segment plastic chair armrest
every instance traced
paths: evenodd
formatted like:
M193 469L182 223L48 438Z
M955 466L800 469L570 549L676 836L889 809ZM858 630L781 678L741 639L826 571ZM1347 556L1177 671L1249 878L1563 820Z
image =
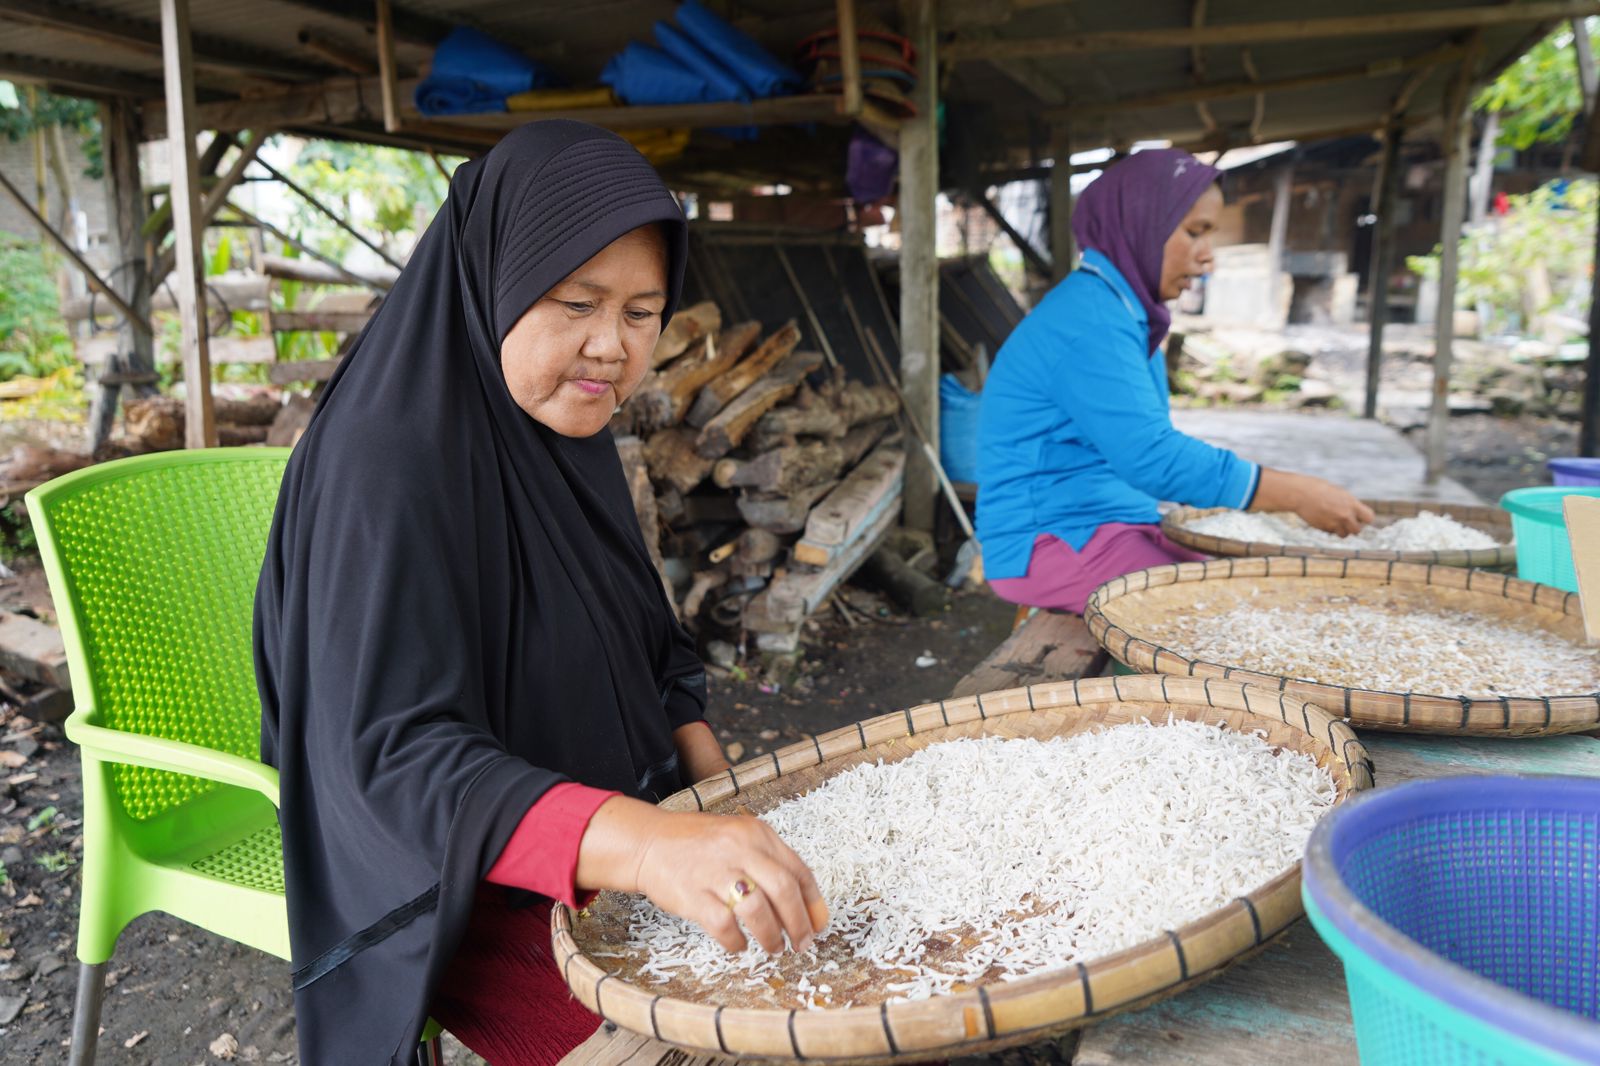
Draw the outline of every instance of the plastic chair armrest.
M104 761L124 763L185 774L256 791L269 799L275 807L279 805L279 775L276 769L258 761L180 741L123 731L89 723L76 712L67 720L67 735L87 753Z

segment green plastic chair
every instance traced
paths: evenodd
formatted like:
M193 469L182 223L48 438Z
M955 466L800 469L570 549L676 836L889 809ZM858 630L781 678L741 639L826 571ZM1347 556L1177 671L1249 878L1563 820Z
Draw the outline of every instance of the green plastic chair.
M259 761L260 707L252 657L253 599L288 449L251 447L159 453L111 462L67 474L31 491L25 497L65 643L75 705L64 731L81 748L84 801L82 883L77 954L80 962L70 1064L88 1066L94 1062L106 966L123 928L137 916L156 910L282 958L290 958L278 806L278 772ZM437 1026L430 1021L418 1061L441 1063Z

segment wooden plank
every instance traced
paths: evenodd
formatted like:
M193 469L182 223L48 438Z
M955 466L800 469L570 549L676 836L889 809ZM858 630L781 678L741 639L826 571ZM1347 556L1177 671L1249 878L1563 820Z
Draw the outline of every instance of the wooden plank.
M937 108L938 59L942 48L937 39L936 6L932 0L902 0L902 17L906 34L917 51L918 83L913 95L918 115L904 123L900 137L898 219L901 224L900 366L896 368L908 418L924 429L937 456L939 347L936 200L940 185L935 115ZM932 463L921 450L912 449L906 473L904 523L908 528L932 531L938 490Z
M0 666L30 680L63 689L70 688L66 656L60 631L55 627L23 614L0 611Z
M1424 436L1425 483L1436 484L1445 474L1449 412L1448 408L1461 232L1465 205L1465 177L1472 127L1469 108L1473 59L1464 59L1447 99L1445 119L1446 131L1441 141L1446 157L1441 223L1440 256L1433 364L1432 400Z
M1088 32L1060 35L981 39L975 37L948 42L940 48L941 58L951 61L1009 59L1101 52L1217 45L1304 41L1406 33L1445 32L1512 24L1542 22L1600 15L1600 3L1578 0L1574 2L1540 2L1421 11L1336 16L1323 18Z
M811 616L822 604L877 548L893 527L898 496L889 496L876 520L820 570L791 570L782 577L774 580L762 595L766 600L766 610L774 621L798 625Z
M755 351L732 368L704 385L687 414L689 425L703 427L740 394L768 373L794 351L800 341L800 334L795 321L791 320L762 341Z
M400 107L394 50L394 33L390 0L375 0L376 30L383 118L385 130L392 133L401 130Z
M560 1066L732 1066L738 1060L698 1054L655 1041L649 1037L605 1023L586 1041L568 1053L560 1062Z
M1326 1066L1354 1066L1358 1064L1341 965L1303 919L1257 957L1240 964L1199 988L1136 1012L1119 1015L1082 1033L1073 1066L1119 1066L1160 1062L1169 1066L1276 1066L1300 1062Z
M272 365L267 373L272 384L283 385L304 381L320 382L329 380L341 361L340 359L279 363Z
M825 566L857 536L861 530L876 521L886 500L899 495L905 483L906 453L901 447L883 446L869 456L814 508L808 517L804 535L795 548L795 561L815 566Z
M1210 983L1137 1012L1117 1016L1084 1032L1073 1066L1129 1066L1156 1061L1191 1066L1279 1066L1284 1062L1358 1063L1341 967L1304 920L1291 927L1282 941ZM1363 731L1362 740L1374 762L1379 788L1413 780L1464 774L1532 773L1600 776L1600 739L1582 735L1519 739L1428 736Z
M201 233L199 226L198 177L194 140L197 131L192 122L195 104L188 0L160 0L165 92L172 159L169 198L173 206L175 263L178 273L178 294L182 335L180 350L186 388L187 413L184 444L191 448L211 447L217 444L217 432L213 414L206 303L200 259Z
M987 657L957 683L951 694L952 698L1046 682L1098 675L1109 659L1090 634L1080 615L1039 611L1029 618Z
M374 312L370 310L354 311L318 310L273 312L270 316L272 332L357 332L365 327Z

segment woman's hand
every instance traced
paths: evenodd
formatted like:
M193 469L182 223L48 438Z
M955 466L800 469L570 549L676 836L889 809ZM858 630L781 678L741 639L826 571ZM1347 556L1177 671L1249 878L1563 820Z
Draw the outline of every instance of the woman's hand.
M1249 509L1255 511L1293 511L1313 527L1342 536L1349 536L1359 532L1375 518L1372 509L1348 491L1320 478L1261 467L1258 489Z
M581 890L608 889L641 893L662 909L700 925L729 952L740 952L748 945L740 922L769 954L783 951L785 933L795 950L808 950L815 935L826 927L826 908L811 871L767 824L754 817L668 812L637 800L614 796L598 809L582 838L575 881Z

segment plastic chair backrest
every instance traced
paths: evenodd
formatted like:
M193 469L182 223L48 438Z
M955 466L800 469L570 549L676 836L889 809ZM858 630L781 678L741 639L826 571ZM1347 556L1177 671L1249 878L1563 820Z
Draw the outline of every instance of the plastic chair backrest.
M106 463L59 478L31 494L30 501L73 679L76 710L95 725L186 742L254 760L259 758L260 709L251 648L253 598L289 449L250 447L160 453ZM141 822L218 786L198 777L119 763L114 768L114 791L127 816Z

